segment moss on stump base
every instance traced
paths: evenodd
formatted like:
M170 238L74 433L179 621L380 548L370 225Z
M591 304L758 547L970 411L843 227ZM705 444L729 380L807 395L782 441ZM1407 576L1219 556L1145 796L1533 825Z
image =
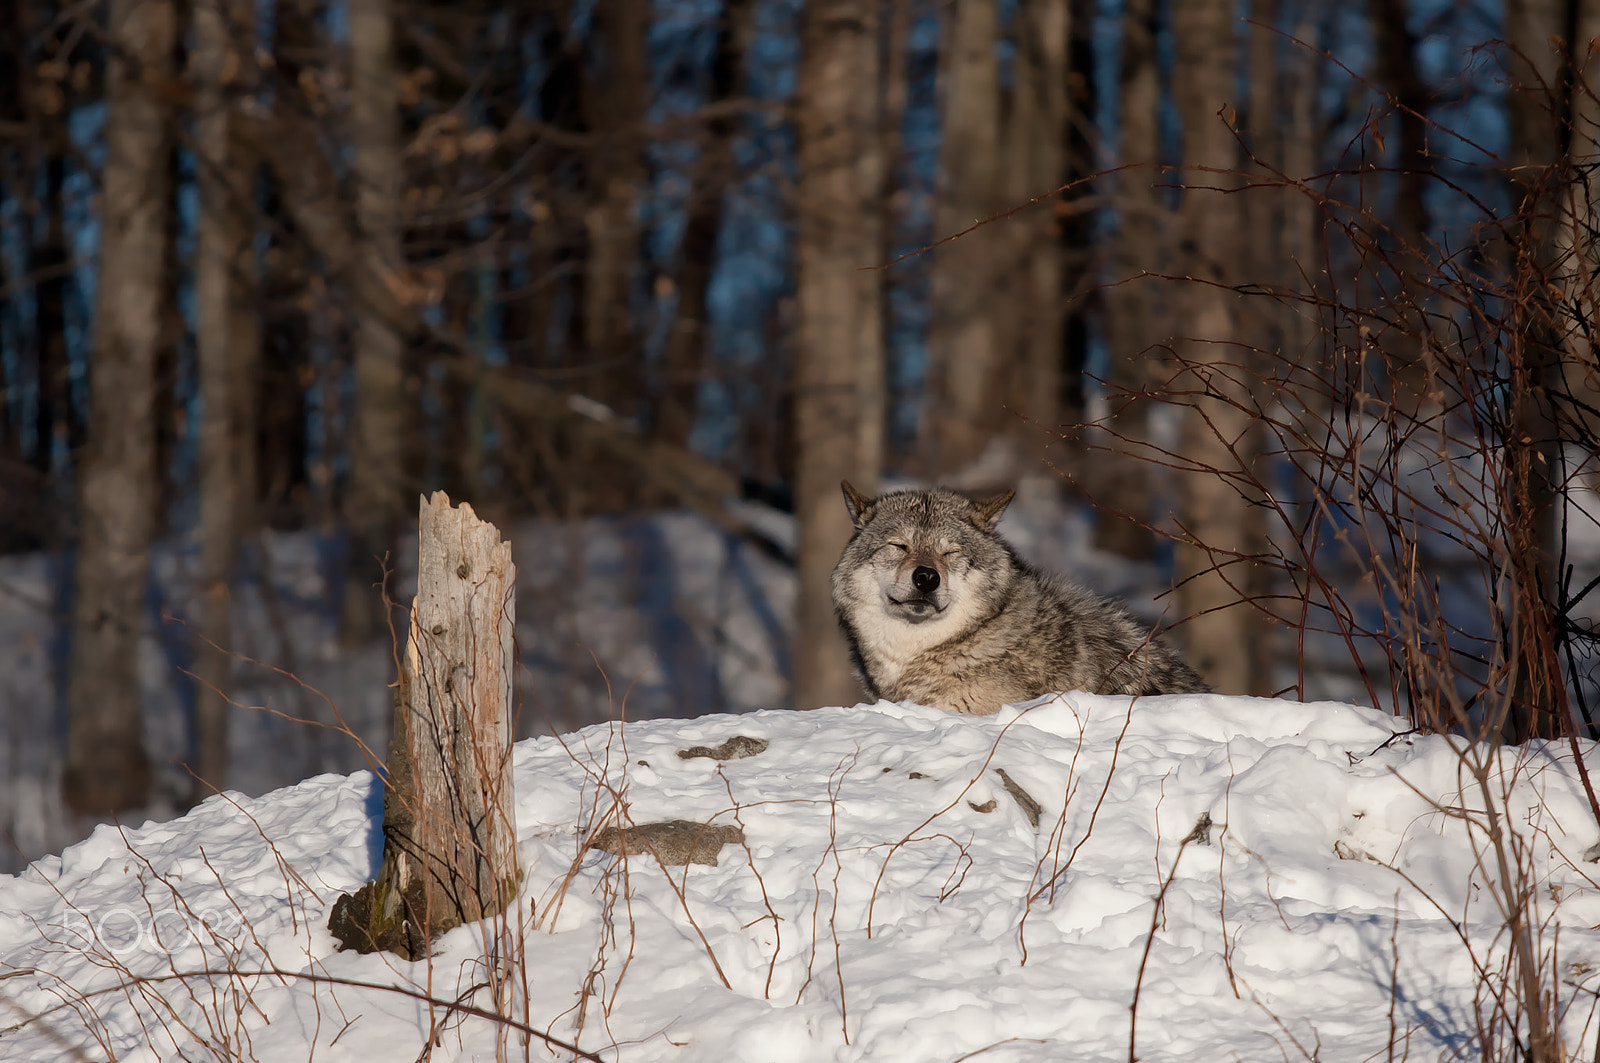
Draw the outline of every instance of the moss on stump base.
M328 926L342 950L353 950L363 954L379 951L391 952L409 960L417 960L427 956L430 937L419 914L424 911L425 899L419 883L403 894L381 875L378 881L367 883L355 893L342 895L331 908ZM435 936L450 927L433 927Z

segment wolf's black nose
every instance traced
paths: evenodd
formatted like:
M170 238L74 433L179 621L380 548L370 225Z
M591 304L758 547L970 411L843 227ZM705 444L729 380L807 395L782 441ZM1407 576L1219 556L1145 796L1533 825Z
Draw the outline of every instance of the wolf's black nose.
M936 569L929 567L918 567L913 570L912 581L917 591L926 594L936 590L940 583L940 578Z

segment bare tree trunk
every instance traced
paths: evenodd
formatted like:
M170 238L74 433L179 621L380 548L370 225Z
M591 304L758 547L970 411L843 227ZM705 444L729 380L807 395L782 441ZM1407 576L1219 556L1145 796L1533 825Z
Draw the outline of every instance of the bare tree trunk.
M310 380L314 377L312 311L304 299L310 279L305 255L295 253L303 235L296 232L290 193L281 182L268 180L262 210L271 237L264 255L260 301L262 308L257 400L252 407L257 430L254 442L257 491L254 509L260 526L282 529L302 528L312 523L313 497L328 490L311 482ZM275 6L271 64L284 85L298 85L317 43L315 0L287 0ZM259 161L275 146L247 141L239 150Z
M1248 100L1246 142L1250 155L1269 170L1281 170L1286 116L1280 111L1279 46L1281 39L1276 30L1281 0L1251 0L1246 61L1248 70ZM1274 188L1264 188L1245 194L1240 207L1245 226L1244 282L1270 288L1281 263L1281 194ZM1282 306L1265 298L1243 301L1243 333L1249 346L1264 353L1277 349Z
M1063 342L1063 401L1066 421L1082 422L1087 392L1085 376L1091 340L1091 318L1097 315L1100 255L1094 221L1096 190L1086 180L1100 168L1098 138L1095 130L1098 111L1097 68L1098 52L1094 37L1098 0L1070 0L1067 64L1068 94L1067 143L1067 179L1073 184L1065 197L1063 279L1066 302Z
M351 553L345 597L343 638L347 644L358 644L384 632L387 610L378 587L384 558L392 552L398 531L404 472L404 436L407 404L403 384L405 344L395 325L371 303L358 299L355 308L354 364L355 396L349 482L345 510ZM403 277L399 201L402 165L393 41L393 12L390 0L351 0L348 6L351 77L350 129L359 231L357 254L371 276L385 279Z
M1297 43L1289 47L1284 92L1288 113L1283 142L1284 173L1290 180L1306 181L1319 171L1318 150L1322 120L1317 105L1317 59ZM1282 242L1285 274L1284 283L1296 293L1313 294L1323 270L1317 254L1322 245L1318 225L1319 207L1311 195L1290 188L1284 201ZM1283 339L1286 363L1299 368L1309 362L1313 345L1319 342L1320 330L1313 311L1304 305L1286 308ZM1304 13L1293 29L1296 42L1310 44L1316 41L1316 27L1310 17Z
M616 407L637 400L642 360L634 323L633 287L640 254L640 235L635 215L645 178L642 136L649 91L648 61L644 47L650 12L649 0L603 0L595 6L592 56L583 95L590 131L598 137L599 147L591 153L585 170L591 198L584 220L589 245L583 287L584 351L595 370L586 388L592 397Z
M932 441L930 474L952 474L978 458L1003 423L1005 353L1000 350L996 327L997 281L1004 238L1000 224L989 224L933 251L931 316L927 338L929 394L923 425ZM935 224L939 238L948 237L995 213L1001 204L999 74L997 53L998 17L996 0L952 0L945 29L941 94L940 184Z
M1278 28L1282 0L1251 0L1247 62L1249 94L1245 141L1258 173L1265 168L1262 185L1243 194L1238 205L1243 223L1239 279L1263 293L1285 286L1293 267L1286 254L1285 225L1289 200L1304 198L1296 190L1274 186L1273 176L1284 171L1285 138L1294 134L1284 105L1281 59L1286 54L1303 63L1299 49L1286 49ZM1284 406L1316 393L1308 388L1296 393L1283 387L1288 378L1310 376L1297 365L1298 354L1285 354L1285 342L1300 305L1264 294L1239 301L1240 354L1260 375L1251 375L1249 384L1280 417ZM1247 693L1268 697L1276 692L1269 679L1275 662L1289 650L1282 636L1302 619L1291 605L1285 613L1276 603L1304 600L1282 592L1287 577L1278 567L1252 565L1244 570L1245 592L1273 614L1273 621L1263 613L1249 619L1259 633L1255 653L1257 672ZM1243 550L1250 555L1267 556L1270 546L1265 507L1251 506L1247 523L1241 529ZM1265 428L1255 427L1245 449L1254 484L1271 484L1274 474L1265 443ZM1279 401L1287 391L1290 403Z
M1009 426L1023 443L1023 451L1036 460L1052 454L1061 418L1064 312L1062 226L1056 208L1063 201L1053 198L1038 207L999 223L1007 250L1000 264L1001 295L1013 305L1010 339L1000 347L1015 358L1006 405L1017 419ZM1067 175L1065 145L1068 141L1068 0L1038 0L1018 8L1011 106L1005 130L1007 162L1002 180L1005 201L1013 207L1064 185Z
M70 487L63 482L69 455L79 454L85 441L83 412L73 408L66 308L75 283L64 213L63 190L67 160L73 151L67 123L72 101L62 83L44 80L29 44L52 39L53 10L45 4L18 4L11 7L12 23L4 28L14 66L16 110L29 132L20 154L24 164L21 179L32 190L44 185L45 236L27 241L27 272L34 279L33 332L38 398L34 463L60 498ZM20 317L24 303L15 299L12 311Z
M1227 171L1236 170L1235 140L1221 113L1237 94L1233 4L1227 0L1190 0L1174 8L1174 35L1177 45L1173 87L1183 128L1184 190L1181 215L1184 250L1181 272L1191 279L1179 291L1183 335L1175 342L1180 367L1174 389L1186 396L1179 449L1185 460L1204 472L1187 473L1180 478L1177 518L1183 530L1177 546L1178 608L1192 666L1222 693L1252 693L1259 687L1258 622L1253 606L1242 601L1252 595L1253 565L1239 556L1250 551L1253 509L1226 475L1248 472L1253 464L1252 365L1237 349L1237 296L1225 286L1234 283L1244 248L1239 236L1240 220L1235 201L1208 189L1237 184Z
M881 179L879 213L879 260L886 264L894 259L898 242L906 230L909 196L897 193L906 178L907 161L905 130L910 89L910 65L911 33L917 0L884 0L882 8L885 21L880 30L881 48L879 138L881 149ZM883 451L876 465L886 467L890 464L888 431L890 398L888 377L893 354L892 335L897 326L892 309L898 285L907 283L906 273L896 268L884 271L880 293L883 308L879 318L882 325L884 430L881 440ZM896 440L897 450L904 450L903 440Z
M1417 250L1429 227L1429 216L1423 192L1432 169L1427 142L1427 116L1431 93L1419 70L1417 53L1418 39L1408 26L1410 7L1407 0L1367 0L1368 17L1376 48L1376 78L1392 100L1398 132L1394 161L1396 188L1390 225L1397 242L1404 248Z
M1568 16L1567 39L1573 43L1569 112L1568 183L1562 203L1558 240L1564 265L1558 278L1565 313L1560 391L1563 418L1571 418L1566 440L1585 440L1593 448L1600 439L1600 361L1589 330L1582 325L1600 316L1600 244L1594 220L1600 213L1600 174L1584 162L1600 155L1600 100L1595 87L1600 84L1600 49L1593 43L1600 39L1600 0L1575 0Z
M1374 39L1377 81L1390 98L1396 126L1395 150L1392 162L1393 198L1387 222L1394 246L1389 249L1398 286L1392 296L1394 324L1374 337L1383 352L1395 402L1414 416L1428 401L1429 371L1426 363L1427 321L1424 304L1433 274L1425 247L1430 221L1423 191L1434 169L1428 151L1427 117L1430 93L1418 67L1418 39L1408 26L1408 0L1367 0L1368 17Z
M169 143L167 156L168 176L166 185L174 201L166 210L166 231L162 259L149 265L162 277L165 286L156 307L161 319L154 374L155 388L152 406L152 421L155 432L155 467L157 471L152 497L152 539L164 538L173 530L171 523L178 485L172 474L184 426L179 397L182 351L189 326L179 305L182 292L182 253L180 249L184 226L176 205L176 191L187 179L176 144ZM188 8L180 5L177 10L179 41L185 38Z
M1100 509L1096 519L1095 542L1099 548L1127 557L1145 560L1154 556L1155 539L1151 532L1153 482L1144 452L1149 438L1150 391L1160 380L1155 366L1166 359L1161 345L1171 334L1171 323L1164 312L1169 296L1140 274L1170 271L1170 252L1161 239L1168 211L1158 188L1160 89L1155 42L1154 0L1126 0L1124 5L1118 129L1120 164L1128 168L1114 179L1118 232L1112 253L1115 284L1105 294L1111 351L1106 431L1095 437L1109 452L1097 457L1105 472L1090 479Z
M366 952L383 949L413 960L427 955L429 943L446 930L504 912L517 888L511 750L515 663L515 573L510 548L493 525L479 520L470 505L452 506L443 491L422 502L419 523L418 591L412 610L385 779L384 856L376 881L334 903L329 925L343 948Z
M732 116L719 116L708 121L698 167L700 179L694 182L678 252L676 319L662 355L660 384L652 423L658 439L678 445L686 445L696 419L701 375L707 360L709 332L706 326L707 298L727 191L734 175L733 140L739 125ZM723 0L713 61L709 103L721 103L737 98L744 84L744 59L753 27L754 5L751 0Z
M1511 346L1510 429L1505 456L1516 495L1509 500L1516 518L1507 532L1515 586L1510 622L1514 644L1506 649L1517 683L1505 736L1514 741L1563 733L1572 723L1562 715L1564 680L1558 652L1560 619L1556 612L1556 554L1564 487L1563 408L1577 412L1571 381L1594 377L1595 367L1588 323L1574 319L1573 309L1594 303L1582 294L1583 278L1594 276L1595 258L1585 233L1593 229L1591 190L1587 173L1593 150L1593 126L1579 123L1594 114L1593 82L1581 78L1596 69L1589 44L1600 29L1600 4L1593 0L1509 0L1505 9L1505 32L1511 50L1506 62L1514 84L1508 98L1511 133L1511 179L1522 228L1511 275L1533 279L1527 291L1519 293L1512 308L1518 317ZM1533 1029L1535 1059L1551 1049L1537 1040L1553 1036L1550 1030Z
M162 278L150 265L164 260L169 135L161 92L171 72L176 17L170 0L111 0L107 35L112 46L106 82L106 144L95 344L90 384L91 429L80 481L81 538L75 582L64 797L73 812L105 814L140 806L147 798L151 770L142 743L138 665L156 476L152 406Z
M253 5L237 0L197 0L194 10L194 70L200 216L196 269L197 361L200 380L199 479L201 519L199 649L194 668L196 680L196 797L226 787L232 592L239 541L255 498L254 377L260 349L260 328L254 312L254 260L250 165L231 119L251 66Z
M800 581L794 683L795 702L800 708L852 702L859 697L831 606L830 574L849 536L850 526L838 483L849 477L863 490L872 490L879 470L867 464L863 439L882 435L883 411L862 401L871 375L882 373L883 349L879 274L859 268L875 264L880 248L881 148L878 113L878 0L811 0L802 13L801 56L796 118L799 159L795 381L796 486Z

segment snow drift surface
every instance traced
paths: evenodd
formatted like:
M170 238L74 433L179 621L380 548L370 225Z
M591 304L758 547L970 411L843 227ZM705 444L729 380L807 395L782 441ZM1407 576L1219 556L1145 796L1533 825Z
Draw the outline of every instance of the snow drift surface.
M391 989L494 1009L609 1060L1127 1060L1131 1033L1141 1060L1365 1060L1394 1042L1417 1059L1477 1056L1479 1027L1506 945L1480 791L1445 738L1405 736L1403 722L1356 706L1205 696L1131 700L1067 694L978 719L892 704L608 725L517 746L514 767L523 887L507 933L477 925L446 934L430 964L335 952L325 924L328 905L374 873L382 805L372 775L316 778L258 799L215 797L181 820L120 832L112 827L0 884L0 1059L58 1060L70 1046L98 1059L412 1060L434 1039L433 1059L515 1058L571 1058L480 1018ZM1506 752L1490 779L1512 856L1527 874L1539 948L1552 949L1568 1049L1593 1041L1600 893L1584 855L1599 835L1568 751L1538 745ZM633 823L679 819L740 826L745 842L723 845L717 862L663 870L651 857L579 853L580 838L614 812L619 798ZM770 742L759 755L724 762L677 753L741 734ZM224 968L285 974L174 976ZM492 988L496 964L513 968L511 983Z

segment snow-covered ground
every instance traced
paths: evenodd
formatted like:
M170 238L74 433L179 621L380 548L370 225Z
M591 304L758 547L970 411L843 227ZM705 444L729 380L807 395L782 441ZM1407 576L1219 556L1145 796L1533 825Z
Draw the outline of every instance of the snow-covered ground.
M309 1060L572 1058L546 1048L548 1035L609 1060L786 1061L1326 1060L1500 1058L1480 1040L1508 1028L1494 1001L1513 1002L1521 984L1508 972L1507 889L1524 899L1527 931L1570 1056L1593 1056L1600 964L1600 889L1591 858L1600 835L1567 745L1507 749L1474 780L1474 753L1369 708L1212 696L1126 700L1069 693L981 719L892 704L601 725L517 746L514 777L523 889L505 921L451 931L426 963L336 952L325 924L329 905L375 872L382 802L371 775L323 776L259 798L216 796L180 820L121 831L112 827L0 884L0 1059ZM582 838L620 813L635 823L682 819L741 828L715 864L662 869L653 858L582 851ZM758 755L722 762L678 753L742 735L769 742ZM464 1011L463 1006L508 1016L534 1036ZM1040 806L1036 826L1015 787Z

